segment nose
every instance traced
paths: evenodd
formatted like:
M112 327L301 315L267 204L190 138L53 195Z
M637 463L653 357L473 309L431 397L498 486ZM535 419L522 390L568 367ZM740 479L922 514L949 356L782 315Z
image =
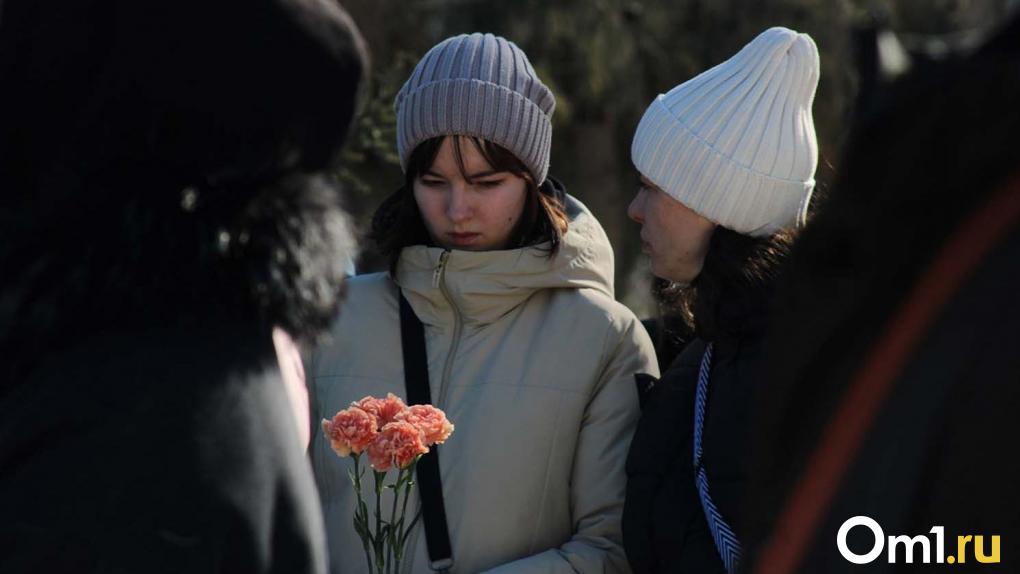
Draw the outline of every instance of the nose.
M451 186L450 194L447 206L447 217L454 223L460 223L470 219L472 211L470 192L465 184L456 184Z
M629 204L627 212L629 218L640 224L644 224L644 214L646 199L645 187L640 187L632 201Z

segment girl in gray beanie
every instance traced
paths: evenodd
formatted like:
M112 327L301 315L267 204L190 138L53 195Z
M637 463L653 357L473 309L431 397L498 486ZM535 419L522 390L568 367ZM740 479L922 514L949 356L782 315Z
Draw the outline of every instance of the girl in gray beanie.
M697 335L645 397L645 409L631 448L624 528L627 555L635 572L736 572L740 558L741 499L748 456L744 446L757 360L775 275L792 242L794 228L801 224L814 184L817 148L811 108L819 75L818 52L810 36L779 27L766 30L731 58L656 98L643 116L633 140L632 157L642 185L629 210L630 217L641 224L641 238L655 276L673 283L680 309Z
M456 433L438 449L422 457L416 468L424 515L407 540L405 572L611 572L626 572L621 530L627 448L638 414L635 374L658 374L651 342L633 314L613 299L613 253L604 231L589 211L548 174L554 98L518 46L489 33L450 37L424 55L396 98L398 148L406 184L383 203L374 217L372 236L390 260L390 272L355 277L350 281L345 309L332 330L334 343L315 355L309 368L314 417L327 418L366 395L411 394L404 375L426 371L428 397L456 423ZM351 524L356 500L347 483L348 461L337 458L325 437L317 433L310 449L323 502L334 572L367 572L361 543ZM418 369L398 349L416 321L423 325L427 367ZM385 492L383 508L393 502Z

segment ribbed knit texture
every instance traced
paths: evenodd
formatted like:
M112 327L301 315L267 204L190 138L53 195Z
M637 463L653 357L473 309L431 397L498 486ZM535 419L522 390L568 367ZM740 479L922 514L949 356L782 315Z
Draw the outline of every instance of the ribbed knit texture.
M632 160L639 172L683 204L712 221L746 235L763 236L801 224L813 189L818 150L811 108L819 77L818 51L810 36L777 26L762 33L731 58L656 98L643 116L632 142Z
M397 145L402 167L406 170L409 157L417 145L430 138L446 135L463 135L480 137L506 148L527 166L539 184L545 180L548 170L552 131L551 119L555 106L555 96L539 79L523 51L510 41L494 35L475 33L450 38L433 47L421 60L396 97L397 127Z

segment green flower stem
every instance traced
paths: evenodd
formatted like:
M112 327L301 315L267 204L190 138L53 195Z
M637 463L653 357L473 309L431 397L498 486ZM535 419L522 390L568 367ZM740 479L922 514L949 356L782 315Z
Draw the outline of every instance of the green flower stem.
M369 574L374 574L373 564L369 550L369 541L363 533L367 531L367 516L363 515L364 502L362 497L361 484L360 453L352 456L354 463L354 472L352 476L353 485L357 498L357 505L354 518L355 525L355 529L361 539L366 559L368 563ZM359 529L359 522L361 527Z
M396 567L395 572L399 573L399 567L403 557L404 545L406 538L406 532L404 532L404 528L406 513L411 487L413 486L417 461L417 457L406 470L406 476L403 484L404 496L399 523L400 527L396 533L394 554ZM401 483L399 479L395 490L395 503L399 499Z
M406 513L411 490L414 485L414 480L416 476L416 466L420 455L412 463L408 468L408 478L405 484L404 493L404 497L401 514L401 524L403 525L406 517ZM400 551L398 556L403 557L403 545L407 536L406 532L401 534L399 541L399 545ZM409 531L412 525L409 525L407 529Z
M383 535L381 512L381 495L383 487L385 472L374 471L376 500L375 513L376 522L375 535L375 542L374 546L376 562L377 567L380 573L386 572L386 565L384 549L385 545L385 539Z
M393 502L391 512L390 527L388 541L388 564L395 559L398 532L396 532L396 512L399 496L399 488L405 471L402 469L398 469L397 481L393 485ZM394 569L394 574L399 570ZM399 558L395 564L399 564Z

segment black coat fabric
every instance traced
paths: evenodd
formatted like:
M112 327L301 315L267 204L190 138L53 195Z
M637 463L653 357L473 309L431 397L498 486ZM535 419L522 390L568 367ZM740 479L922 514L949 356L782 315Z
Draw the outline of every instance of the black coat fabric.
M168 572L325 573L326 559L318 497L300 444L269 334L260 335L250 324L227 327L104 333L52 355L31 376L0 397L0 573Z
M679 314L668 314L657 318L645 319L641 321L653 342L659 367L660 373L665 373L673 363L680 353L694 337L693 331Z
M1020 358L1016 326L1020 320L1020 305L1015 301L1020 284L1015 262L1020 261L1020 229L1015 231L982 262L977 271L942 309L899 375L847 470L815 532L797 572L860 572L889 574L926 571L918 548L914 564L906 563L902 545L895 564L888 561L889 544L875 561L865 565L852 565L837 551L836 536L845 520L864 515L877 521L886 537L929 535L934 526L944 526L946 556L957 555L957 535L983 535L983 552L991 553L991 536L1000 536L1001 564L977 564L972 548L965 564L954 564L953 572L1016 572L1015 558L1020 555L1020 458L1015 456L1020 400ZM797 395L778 395L760 404L775 405L782 401L785 425L757 432L759 464L752 464L747 508L752 518L744 529L751 560L757 560L779 512L796 483L807 453L816 446L826 426L815 422L820 414L828 416L862 363L862 355L848 353L843 356L830 356L818 377L803 381ZM872 534L862 527L851 531L847 542L856 553L865 554L875 542ZM810 382L826 387L811 393L806 390ZM875 333L863 330L857 338L878 338ZM856 323L850 321L841 328L852 329Z
M694 407L699 368L707 342L700 337L688 344L659 381L643 397L643 411L630 451L627 464L628 483L623 523L625 551L635 573L713 573L725 571L709 530L695 484L693 466L693 435ZM739 533L743 519L742 501L747 475L745 448L763 328L764 300L753 312L727 317L727 323L740 327L725 333L700 333L715 340L703 433L703 460L713 501L730 526Z

